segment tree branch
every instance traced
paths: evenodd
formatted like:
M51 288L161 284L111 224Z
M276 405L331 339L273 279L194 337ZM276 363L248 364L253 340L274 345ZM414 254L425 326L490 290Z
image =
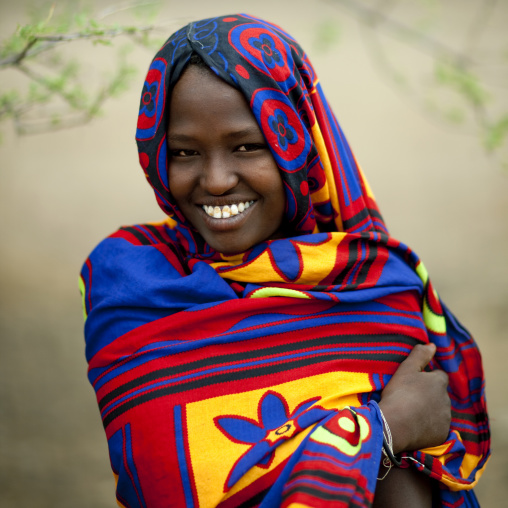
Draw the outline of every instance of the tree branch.
M124 35L131 35L142 32L148 32L154 30L155 26L143 26L141 27L123 27L115 29L99 30L83 32L79 32L68 34L42 35L35 36L27 42L24 48L17 54L8 56L0 61L0 68L16 65L27 58L35 56L43 52L54 48L57 44L61 43L74 41L80 39L95 39L99 40L112 38ZM34 47L39 42L44 44Z
M392 34L399 37L403 37L405 41L409 41L414 47L423 52L434 56L438 53L458 65L466 63L471 63L471 59L466 54L459 52L440 41L432 38L408 25L387 16L380 10L363 5L357 0L324 0L330 4L344 7L363 23L370 25L374 24L378 27L387 30Z

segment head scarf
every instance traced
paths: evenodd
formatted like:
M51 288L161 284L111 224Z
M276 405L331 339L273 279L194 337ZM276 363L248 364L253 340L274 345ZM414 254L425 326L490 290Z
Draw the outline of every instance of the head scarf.
M315 72L305 52L293 38L277 26L247 15L235 15L208 19L192 23L173 34L154 57L146 77L141 98L136 137L141 165L162 209L176 221L174 228L180 241L190 253L202 253L210 250L178 209L169 189L166 138L166 130L170 113L169 100L171 91L189 62L192 53L196 53L217 76L243 93L264 135L279 168L284 185L286 198L286 219L295 234L306 234L321 231L336 231L354 233L370 231L387 232L373 196L336 119L324 95Z

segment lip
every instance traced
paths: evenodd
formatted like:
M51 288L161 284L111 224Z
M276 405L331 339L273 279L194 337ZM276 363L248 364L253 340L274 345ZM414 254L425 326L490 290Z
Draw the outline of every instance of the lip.
M255 200L253 204L243 212L237 215L232 216L228 218L214 218L205 213L200 204L198 207L199 212L205 225L210 231L219 232L226 232L240 228L250 216L253 210L257 207L259 201ZM223 206L238 203L238 200L231 203L224 203L220 205L217 203L207 205L210 206Z

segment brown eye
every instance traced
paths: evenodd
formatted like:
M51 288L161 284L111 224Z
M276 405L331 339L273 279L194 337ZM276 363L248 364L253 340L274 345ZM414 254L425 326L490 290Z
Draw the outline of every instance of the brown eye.
M170 150L170 155L173 157L190 157L198 154L195 150L179 149L173 149L175 150Z
M266 145L260 144L252 143L250 144L244 144L237 147L237 151L242 152L252 152L258 150L260 150L266 148Z

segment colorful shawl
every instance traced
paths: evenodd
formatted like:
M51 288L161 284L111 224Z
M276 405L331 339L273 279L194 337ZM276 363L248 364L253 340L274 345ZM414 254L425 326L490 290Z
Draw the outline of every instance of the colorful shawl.
M125 226L98 245L81 270L89 380L95 389L107 437L120 507L212 506L370 506L374 497L382 445L382 423L377 403L382 389L416 343L434 342L438 349L430 368L442 368L449 374L453 416L449 437L441 447L404 453L403 466L413 467L439 481L442 506L478 506L472 490L488 459L490 442L481 361L475 341L443 305L430 282L423 264L409 248L390 237L365 179L326 100L310 62L296 41L276 26L246 15L236 15L194 22L172 35L153 59L143 86L137 132L140 163L161 207L169 216L164 223ZM265 242L244 253L228 257L212 250L179 212L169 190L165 139L170 91L195 51L220 78L243 92L280 168L286 194L286 218L295 236Z

